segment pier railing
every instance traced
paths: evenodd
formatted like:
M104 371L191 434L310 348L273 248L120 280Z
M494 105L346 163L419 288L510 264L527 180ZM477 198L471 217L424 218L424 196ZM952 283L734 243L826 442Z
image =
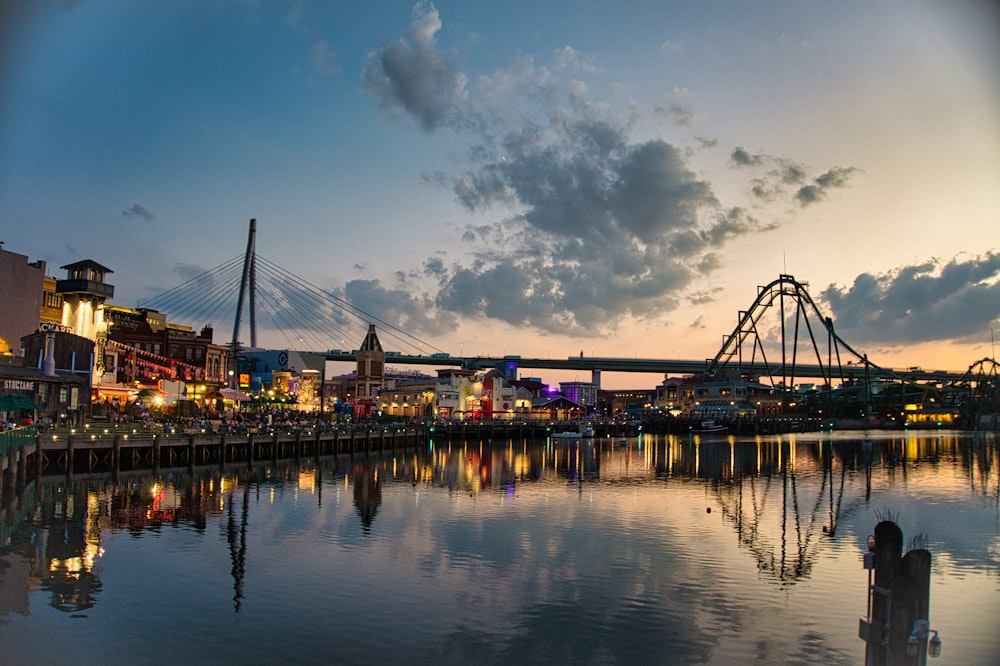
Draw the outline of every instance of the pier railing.
M6 458L10 452L22 448L27 445L34 443L37 435L37 428L33 426L26 426L13 429L8 431L0 432L0 458Z

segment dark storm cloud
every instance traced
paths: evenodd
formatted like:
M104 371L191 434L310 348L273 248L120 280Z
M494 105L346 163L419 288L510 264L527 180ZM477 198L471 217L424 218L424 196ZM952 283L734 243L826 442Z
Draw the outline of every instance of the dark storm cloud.
M822 299L829 305L837 332L849 343L879 342L893 344L957 339L967 341L988 339L990 329L1000 317L1000 254L992 252L966 260L955 258L943 266L934 261L907 266L879 275L865 273L857 276L850 287L828 286L822 293Z
M435 36L442 26L437 10L432 7L412 22L404 36L396 42L386 46L379 52L369 52L363 76L364 84L379 96L384 108L389 110L402 109L417 118L425 130L431 130L443 123L453 104L463 96L464 78L438 50ZM423 9L419 4L415 11Z

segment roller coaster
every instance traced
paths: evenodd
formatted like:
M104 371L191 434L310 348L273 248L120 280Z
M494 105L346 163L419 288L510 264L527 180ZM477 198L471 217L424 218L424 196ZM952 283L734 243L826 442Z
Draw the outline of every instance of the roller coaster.
M939 371L928 372L916 367L900 370L880 366L846 342L836 331L833 319L823 314L807 290L807 285L783 273L775 280L760 288L749 309L739 312L737 325L723 340L720 350L706 365L706 375L738 376L748 381L762 381L765 377L785 398L785 403L805 400L813 408L834 416L872 415L893 416L917 410L932 420L937 414L956 413L969 420L983 413L996 414L1000 409L1000 381L996 359L984 358L975 362L961 376ZM797 380L805 377L821 379L818 384L796 385ZM777 324L764 325L766 314L777 313Z
M255 221L251 220L246 254L154 298L145 305L199 325L235 308L232 344L232 357L239 356L243 302L249 302L251 348L256 346L256 306L259 302L290 349L312 348L311 353L335 361L354 361L354 352L345 351L348 341L362 340L370 322L378 322L385 343L401 351L386 352L391 362L403 365L457 365L474 370L498 367L513 358L519 367L591 371L597 384L600 372L636 372L695 375L711 378L738 379L758 385L769 383L772 394L781 398L781 412L796 404L800 411L838 418L876 417L907 422L974 421L982 415L1000 415L1000 379L995 358L984 358L972 364L966 372L926 371L918 367L891 369L876 364L837 334L833 319L824 315L808 292L808 285L786 274L759 288L750 308L739 312L734 330L724 337L717 355L706 361L585 357L550 359L450 355L430 344L257 256L255 246Z

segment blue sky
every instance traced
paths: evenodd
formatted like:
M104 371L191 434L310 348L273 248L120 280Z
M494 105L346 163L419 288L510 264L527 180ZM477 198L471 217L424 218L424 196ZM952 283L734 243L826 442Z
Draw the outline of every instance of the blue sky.
M257 253L452 353L680 357L709 358L762 286L786 271L804 281L850 343L887 365L962 368L992 352L991 329L1000 330L1000 13L991 2L517 2L357 3L290 1L14 1L0 15L0 237L6 248L58 266L87 257L114 269L115 303L132 306L242 253L249 218L258 219Z

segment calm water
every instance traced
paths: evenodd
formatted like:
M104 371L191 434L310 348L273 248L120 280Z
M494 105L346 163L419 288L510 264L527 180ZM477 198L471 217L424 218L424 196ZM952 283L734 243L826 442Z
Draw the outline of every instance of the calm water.
M896 516L907 540L923 533L933 554L931 623L945 641L939 664L1000 663L1000 461L994 436L935 433L874 433L867 449L859 432L743 440L652 437L580 445L563 441L433 444L428 450L374 458L342 457L254 468L238 467L119 479L48 480L3 511L0 558L0 664L359 663L791 663L858 664L864 660L857 619L865 614L867 575L861 563L866 537L884 512Z

